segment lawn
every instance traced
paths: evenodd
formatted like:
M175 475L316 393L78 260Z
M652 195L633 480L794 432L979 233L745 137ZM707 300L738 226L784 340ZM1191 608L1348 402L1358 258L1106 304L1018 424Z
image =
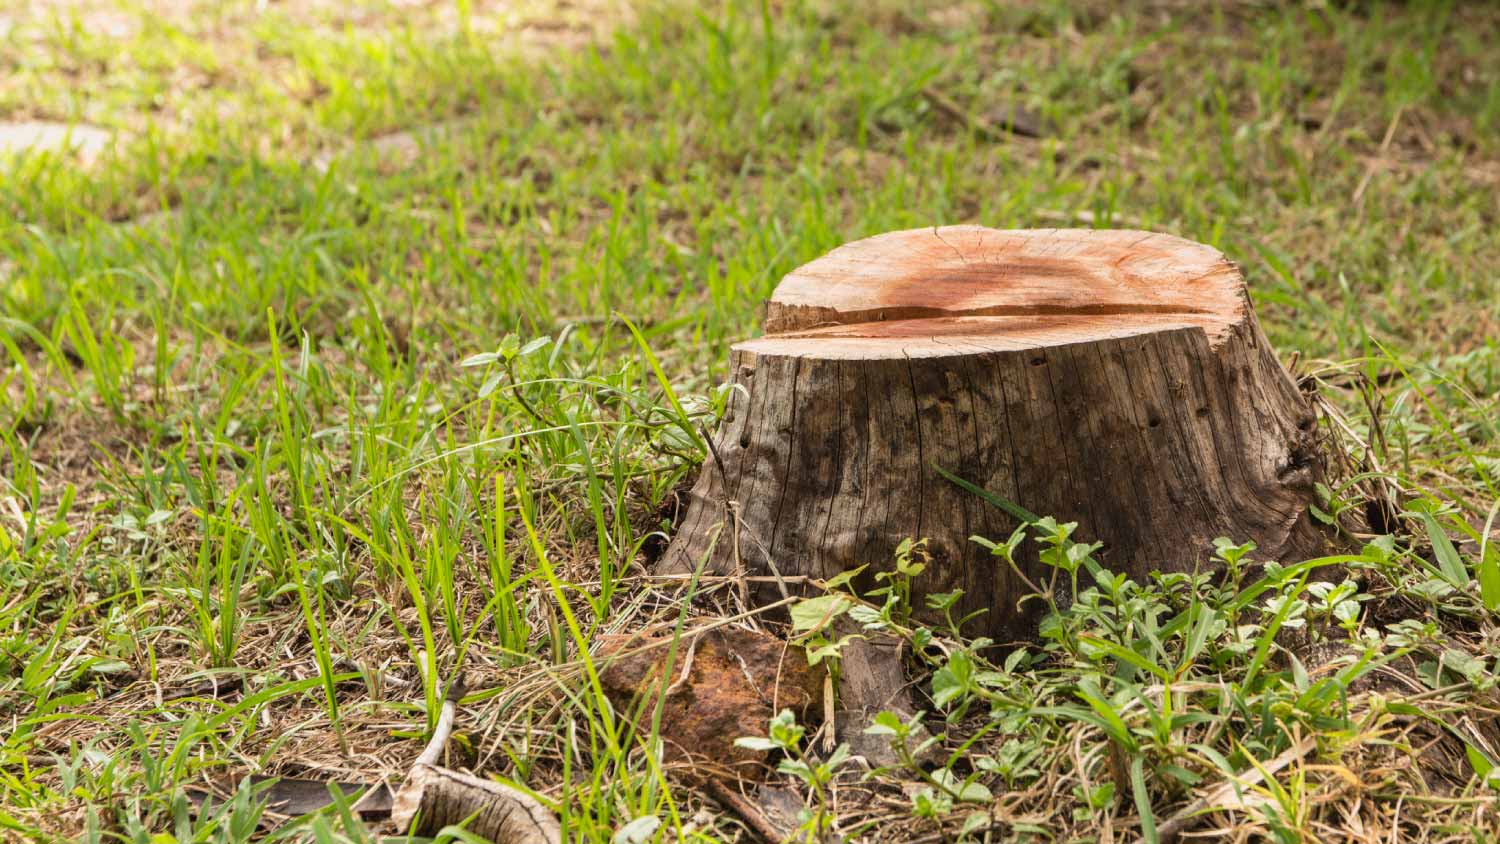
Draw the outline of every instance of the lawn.
M1063 3L738 2L625 4L596 0L401 2L105 0L34 3L0 13L0 120L93 126L112 139L95 151L31 150L0 160L0 836L23 840L133 841L370 840L391 832L337 805L291 821L266 809L250 775L398 785L434 731L449 682L465 678L447 764L531 788L576 842L759 840L744 812L691 766L662 753L662 723L610 698L598 681L607 643L627 634L733 623L824 645L829 629L736 605L733 585L650 577L683 487L695 477L725 397L729 343L758 332L762 303L784 273L845 241L889 230L946 224L1157 229L1218 247L1243 268L1266 334L1320 408L1330 465L1320 511L1344 522L1352 551L1328 583L1227 541L1212 553L1227 576L1112 583L1057 609L1044 638L994 646L876 594L861 617L915 643L905 665L937 752L875 771L836 758L826 724L774 730L785 771L763 775L801 809L799 836L890 841L1161 841L1208 832L1295 841L1487 841L1500 834L1500 549L1490 537L1500 499L1500 11L1483 4ZM1072 547L1073 539L1038 525L1023 540ZM1293 652L1288 630L1329 660Z

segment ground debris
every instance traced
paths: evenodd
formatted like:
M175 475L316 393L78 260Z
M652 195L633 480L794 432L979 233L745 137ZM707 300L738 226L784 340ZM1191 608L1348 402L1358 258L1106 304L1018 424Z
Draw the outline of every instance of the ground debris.
M434 836L450 826L462 825L471 833L497 844L558 844L562 839L561 825L555 815L534 796L522 788L439 766L452 732L458 702L464 695L465 679L461 674L447 689L439 718L429 743L413 765L400 789L395 793L390 809L390 817L396 828L420 836Z
M298 818L332 805L337 793L345 799L355 798L351 808L359 818L367 821L382 820L390 815L392 795L385 783L367 783L318 778L313 779L277 776L249 775L247 779L257 799L265 801L267 810L277 817ZM220 789L188 788L186 793L190 801L199 808L227 801L244 780L229 780L219 783Z
M413 835L435 835L451 825L465 824L468 830L498 844L554 844L561 840L561 828L555 816L534 797L515 787L441 767L419 762L412 770L395 800L391 815L398 829L412 828Z
M741 775L751 775L764 760L764 753L734 745L736 737L765 735L770 716L788 707L804 722L817 719L821 711L824 669L809 667L801 650L770 634L740 628L722 627L695 635L684 635L673 652L671 635L644 639L620 636L603 640L599 652L604 665L600 676L606 691L622 711L635 712L639 700L660 698L666 682L660 722L667 758L721 769L727 767ZM638 714L646 724L656 715L649 703Z

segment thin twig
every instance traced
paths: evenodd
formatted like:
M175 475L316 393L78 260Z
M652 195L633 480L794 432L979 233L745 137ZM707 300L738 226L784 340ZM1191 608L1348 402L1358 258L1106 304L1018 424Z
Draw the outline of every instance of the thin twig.
M783 835L755 805L746 800L743 796L719 779L709 779L707 786L712 795L743 820L752 831L768 844L779 844L785 839Z
M436 726L429 742L415 762L416 765L437 765L441 760L447 744L450 738L456 714L457 701L465 694L465 679L461 674L447 689Z

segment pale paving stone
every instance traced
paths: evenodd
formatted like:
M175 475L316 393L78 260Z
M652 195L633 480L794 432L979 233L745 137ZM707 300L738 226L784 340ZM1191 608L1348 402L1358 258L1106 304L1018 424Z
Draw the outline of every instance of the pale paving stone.
M99 127L36 121L0 123L0 157L7 157L33 152L72 152L85 162L92 161L113 139L115 133Z
M424 147L452 137L471 123L463 117L372 137L360 142L351 143L340 149L326 151L314 157L310 163L317 172L324 172L336 159L364 152L372 154L377 161L389 166L402 166L415 160Z

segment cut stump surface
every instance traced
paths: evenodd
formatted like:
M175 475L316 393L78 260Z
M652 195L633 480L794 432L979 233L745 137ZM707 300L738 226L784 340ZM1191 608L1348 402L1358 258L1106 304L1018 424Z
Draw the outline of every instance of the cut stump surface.
M892 232L845 245L785 276L767 305L766 335L732 347L733 395L678 532L659 565L667 572L687 572L706 557L710 573L827 577L866 563L865 588L904 537L926 537L934 560L917 584L919 594L963 589L961 611L987 610L978 627L991 636L1027 637L1036 622L1015 608L1029 589L1004 563L968 539L973 534L1002 540L1019 524L1012 516L942 478L938 466L1038 515L1079 522L1078 538L1103 542L1104 565L1142 580L1152 570L1189 571L1206 561L1216 536L1257 542L1262 559L1312 556L1326 548L1325 536L1308 515L1320 469L1315 447L1316 417L1278 361L1257 323L1239 270L1215 249L1175 237L1135 231L1089 230L999 231L973 225ZM1033 548L1018 561L1034 583L1046 581Z

